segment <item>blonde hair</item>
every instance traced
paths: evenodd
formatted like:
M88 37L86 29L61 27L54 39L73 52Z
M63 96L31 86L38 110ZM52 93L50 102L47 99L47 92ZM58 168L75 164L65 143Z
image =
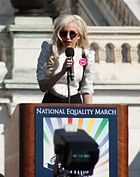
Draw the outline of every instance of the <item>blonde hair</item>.
M59 33L65 26L72 22L73 23L74 23L77 28L78 34L79 32L80 39L78 40L77 47L84 49L84 48L88 48L87 30L86 24L85 22L80 16L76 15L61 15L63 16L59 16L54 22L54 31L52 37L52 47L51 52L52 52L50 57L49 58L48 63L47 61L48 69L47 67L48 73L49 75L54 73L58 66L58 62L59 52L63 46L62 47L61 39Z

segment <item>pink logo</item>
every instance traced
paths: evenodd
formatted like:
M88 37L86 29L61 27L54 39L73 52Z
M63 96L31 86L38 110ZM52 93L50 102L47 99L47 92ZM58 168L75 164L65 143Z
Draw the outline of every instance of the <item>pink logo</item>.
M79 64L82 66L85 66L87 63L87 59L86 58L82 58L79 60Z

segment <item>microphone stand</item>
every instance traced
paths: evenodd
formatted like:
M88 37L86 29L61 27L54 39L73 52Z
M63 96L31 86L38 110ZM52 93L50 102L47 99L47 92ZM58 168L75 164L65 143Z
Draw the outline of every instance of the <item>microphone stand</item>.
M67 69L67 79L68 93L68 103L70 103L71 102L70 97L70 78L72 82L73 78L73 75L74 77L73 72L73 68L69 67ZM71 58L73 60L74 53L74 49L70 47L66 48L66 49L65 53L67 58Z
M68 103L70 103L71 102L70 97L70 80L73 81L74 79L74 75L72 69L72 67L68 67L67 70L67 79L68 93Z
M70 103L70 76L71 78L70 73L70 69L68 67L67 74L67 81L68 93L68 103Z

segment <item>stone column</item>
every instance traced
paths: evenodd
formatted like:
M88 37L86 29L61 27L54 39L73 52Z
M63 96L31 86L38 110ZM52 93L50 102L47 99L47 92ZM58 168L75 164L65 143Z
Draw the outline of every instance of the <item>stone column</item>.
M114 49L115 59L115 63L122 63L122 58L121 49L122 51L121 47L115 47Z
M102 63L100 62L104 63L107 62L105 61L106 59L105 49L104 48L100 48L99 51L99 63Z
M138 63L138 53L137 55L138 51L138 48L134 47L131 47L130 50L131 63L133 64L134 63Z
M20 16L16 16L15 19L15 24L9 26L9 30L11 35L13 46L12 45L13 51L13 55L12 53L13 58L13 62L12 77L13 80L16 80L17 84L19 82L26 82L28 79L28 82L35 82L36 80L35 75L37 60L39 54L40 46L41 48L41 43L45 40L49 41L51 37L52 29L53 25L52 20L50 17L41 17Z

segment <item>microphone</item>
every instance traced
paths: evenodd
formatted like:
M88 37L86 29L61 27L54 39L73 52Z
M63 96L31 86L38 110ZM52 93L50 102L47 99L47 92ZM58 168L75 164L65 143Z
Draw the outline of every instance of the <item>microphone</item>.
M74 53L74 49L69 47L67 48L66 49L65 54L67 58L71 58L73 60ZM74 67L72 66L73 67L68 67L67 69L68 77L70 77L73 82L74 78Z

